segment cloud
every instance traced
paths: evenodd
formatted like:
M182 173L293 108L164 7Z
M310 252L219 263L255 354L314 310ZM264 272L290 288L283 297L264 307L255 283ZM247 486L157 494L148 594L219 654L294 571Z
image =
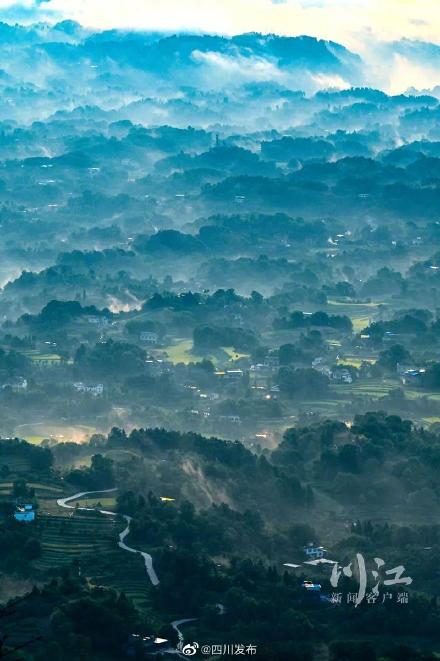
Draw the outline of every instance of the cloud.
M0 19L24 21L73 19L91 29L106 29L113 28L154 30L170 32L189 31L206 32L229 35L251 31L293 36L304 34L339 42L361 55L369 67L368 83L400 93L412 85L425 87L437 82L437 74L428 56L419 59L412 53L400 53L398 57L391 51L386 51L380 42L391 42L403 39L440 43L440 0L160 0L124 0L120 3L115 0L0 0ZM239 76L243 79L254 77L258 79L275 78L279 74L268 70L269 64L254 58L251 63L242 61L237 67L231 60L215 61L215 69L227 77ZM218 54L198 55L205 60L205 68L214 68L213 58L218 58ZM346 86L344 80L334 80L336 87Z
M212 74L222 79L214 81L221 86L222 81L229 84L234 82L241 83L247 81L261 81L282 79L282 74L276 65L266 59L255 57L227 56L217 52L202 52L197 50L192 53L192 58L197 62L203 64L207 67L205 74L210 79L212 85Z
M33 8L40 19L51 19L70 18L92 28L134 28L168 30L192 30L230 34L250 31L271 32L290 35L309 34L341 42L353 48L360 44L364 35L373 34L376 38L390 40L404 37L438 41L440 33L440 3L436 0L219 0L127 0L120 2L114 0L21 0L0 0L0 15L3 9Z

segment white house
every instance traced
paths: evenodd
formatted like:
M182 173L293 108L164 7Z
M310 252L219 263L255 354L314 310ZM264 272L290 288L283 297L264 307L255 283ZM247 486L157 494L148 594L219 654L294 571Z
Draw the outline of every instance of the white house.
M322 558L327 554L327 550L321 546L317 546L312 542L311 542L304 547L303 546L303 551L309 560L314 560Z
M243 378L244 374L243 370L239 369L234 369L236 370L226 370L225 377L226 379L234 381L237 381Z
M353 381L352 375L348 369L343 367L337 367L331 372L331 376L332 380L339 381L339 382L351 384Z
M99 327L104 327L108 326L110 323L110 319L104 316L93 315L89 315L86 320L90 323Z
M158 342L158 334L154 332L146 331L142 331L140 334L140 341L150 345L156 345Z
M102 384L91 385L87 385L81 382L73 384L74 387L77 392L88 393L92 394L94 396L101 396L104 391L104 385Z
M6 383L1 387L4 388L10 387L14 392L18 392L23 391L27 389L28 385L27 379L23 377L18 377L18 378L9 382Z

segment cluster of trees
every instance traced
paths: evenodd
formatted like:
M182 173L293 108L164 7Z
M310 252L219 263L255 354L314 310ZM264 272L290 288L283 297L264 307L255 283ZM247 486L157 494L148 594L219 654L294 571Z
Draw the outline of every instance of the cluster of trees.
M19 439L1 439L0 446L0 465L7 466L9 461L14 460L24 461L24 464L28 466L31 471L36 471L40 473L46 473L50 471L53 465L53 455L49 449L37 445L31 444Z
M66 475L66 479L74 485L87 490L95 490L112 488L114 483L114 473L112 460L100 454L94 454L91 459L91 464L89 468L74 469Z
M52 300L44 306L40 313L36 315L25 314L20 318L19 322L27 325L32 329L36 330L40 329L57 329L68 324L77 319L86 316L94 316L108 318L112 316L108 309L99 310L94 306L82 306L79 301L72 301Z
M352 332L352 322L350 318L346 316L334 315L328 315L327 313L320 311L310 314L306 314L301 311L297 310L290 314L288 318L274 319L274 327L278 329L284 328L297 329L315 327L319 327L330 328L338 330L348 333Z
M291 367L281 367L278 373L277 381L281 392L291 399L298 399L317 398L325 396L328 392L329 380L327 376L313 369L304 369L300 368L296 369Z
M257 339L252 331L239 327L206 326L196 327L193 332L193 340L195 351L207 351L224 347L232 347L238 351L250 352L257 346Z
M145 364L146 352L140 347L136 345L124 342L114 341L110 339L104 342L99 342L95 346L90 348L83 344L77 349L75 356L75 366L78 370L80 374L85 373L95 378L123 376L132 375L143 372L145 368Z

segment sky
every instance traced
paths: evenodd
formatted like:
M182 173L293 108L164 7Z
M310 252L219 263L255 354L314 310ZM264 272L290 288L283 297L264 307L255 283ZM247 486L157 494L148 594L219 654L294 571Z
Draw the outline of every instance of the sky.
M339 42L360 53L372 39L391 41L404 37L440 43L440 0L0 0L0 19L21 21L73 19L88 27L100 29L117 28L133 28L172 31L185 30L232 34L253 31L291 35L307 34Z

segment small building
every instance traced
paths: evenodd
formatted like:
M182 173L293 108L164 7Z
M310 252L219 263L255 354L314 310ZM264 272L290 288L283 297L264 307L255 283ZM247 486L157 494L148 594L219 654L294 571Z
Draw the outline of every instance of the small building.
M18 506L14 514L14 518L18 521L23 522L33 522L35 519L35 512L32 504L26 504L22 506Z
M302 587L309 592L320 592L321 590L321 584L317 583L313 583L312 581L307 580L302 583Z
M337 367L331 371L331 379L338 382L350 384L353 383L353 377L349 369L342 367Z
M169 645L169 640L155 636L144 636L137 634L130 634L130 642L140 641L142 643L145 653L149 656L155 656L161 652L164 652ZM129 651L130 656L134 653Z
M146 344L153 346L157 344L159 339L158 334L154 332L146 331L142 331L140 334L140 341Z
M401 380L404 385L414 385L416 386L421 384L423 376L427 371L424 369L409 369L405 371L401 376Z
M244 375L244 374L243 370L239 369L234 369L236 370L226 370L225 374L225 378L231 381L238 381L242 379Z
M228 423L235 424L241 424L241 420L240 416L236 415L220 415L219 419Z
M91 385L87 385L82 382L78 382L73 384L73 386L77 392L87 393L91 394L96 397L102 395L104 391L104 385L102 384Z
M392 331L386 331L383 336L381 340L385 343L396 343L399 336L399 334L391 332Z
M95 315L90 315L88 316L87 317L87 321L91 324L95 325L100 328L106 327L110 325L110 320L108 317Z
M11 388L13 392L21 392L26 390L28 386L28 383L26 378L22 377L19 377L6 383L2 386L3 389L10 388Z
M336 561L330 560L326 558L317 558L319 559L305 561L304 564L313 567L318 570L325 573L331 573L335 564L337 564Z
M280 367L279 356L275 355L268 355L265 361L265 364L272 370L276 370Z
M324 558L327 553L327 551L324 547L320 546L316 546L312 541L302 549L309 560L314 560Z

